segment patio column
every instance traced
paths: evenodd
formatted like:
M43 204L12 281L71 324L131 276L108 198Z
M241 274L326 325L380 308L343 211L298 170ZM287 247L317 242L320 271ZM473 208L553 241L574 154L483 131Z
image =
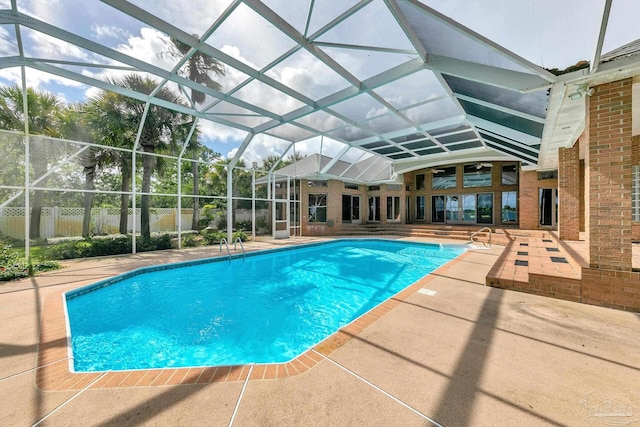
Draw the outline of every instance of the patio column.
M559 230L559 236L561 240L579 240L580 204L580 175L579 144L575 143L572 147L559 149L559 172L558 176L559 198L559 222L558 226Z
M591 269L601 269L623 271L632 271L632 228L631 213L632 161L632 79L625 79L595 87L595 91L588 101L588 153L587 157L588 195L587 229L588 235L588 261Z

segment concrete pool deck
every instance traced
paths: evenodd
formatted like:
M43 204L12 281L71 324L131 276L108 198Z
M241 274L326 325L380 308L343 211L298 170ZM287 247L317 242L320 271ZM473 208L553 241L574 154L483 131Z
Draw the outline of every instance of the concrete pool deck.
M217 247L161 252L67 262L65 269L0 285L0 393L0 425L169 425L251 426L256 425L435 425L456 426L475 425L600 425L604 422L640 423L640 315L483 286L487 274L505 248L496 246L489 250L471 250L388 302L372 319L357 321L308 353L314 366L296 367L295 375L280 376L259 365L221 371L196 372L158 376L148 385L141 376L124 375L93 379L70 386L68 380L58 384L68 364L65 339L40 337L40 333L57 327L48 307L63 292L142 266L195 259L219 254ZM246 243L247 251L320 240L311 237ZM43 349L63 353L43 362ZM45 377L58 385L51 387L41 382Z

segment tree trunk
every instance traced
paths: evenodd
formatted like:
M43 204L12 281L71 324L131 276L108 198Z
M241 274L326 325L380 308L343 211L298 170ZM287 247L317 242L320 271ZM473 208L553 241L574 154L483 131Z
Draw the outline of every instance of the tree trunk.
M42 209L42 203L44 194L43 191L34 191L34 195L31 202L32 204L30 219L30 231L29 236L31 239L35 239L40 238L40 228Z
M153 153L155 147L151 146L142 146L145 153L143 157L143 173L141 203L140 207L141 211L140 217L141 221L141 233L143 240L150 240L150 195L145 193L150 193L151 177L155 161L155 158L147 153Z
M42 207L44 196L44 191L40 190L34 190L31 202L30 231L28 236L32 239L36 239L40 238L40 229L41 223ZM47 173L47 164L41 164L37 161L32 161L32 165L34 172L34 176L36 179ZM45 187L49 178L45 178L36 185L39 187ZM33 153L32 159L36 157L35 153Z
M194 230L199 230L200 217L199 208L200 208L199 201L199 163L196 161L192 162L193 180L193 196L194 194L193 203L193 211L191 229ZM193 157L195 161L198 154L194 153Z
M82 230L82 236L85 238L89 237L90 229L91 214L92 206L95 194L92 192L84 192L84 212ZM84 188L91 191L95 189L94 181L96 168L95 164L84 168L85 182Z
M128 230L128 220L129 198L128 192L130 191L131 181L130 173L125 171L125 168L122 168L121 173L122 171L121 189L122 193L121 196L120 217L119 230L120 234L126 234Z

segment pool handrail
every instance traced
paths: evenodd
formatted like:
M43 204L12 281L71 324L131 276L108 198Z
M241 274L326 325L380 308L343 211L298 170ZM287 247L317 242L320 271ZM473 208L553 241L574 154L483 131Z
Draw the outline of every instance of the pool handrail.
M242 251L243 257L246 257L246 255L242 240L239 236L235 238L234 243L234 251L236 251L236 245L239 241Z
M491 247L492 235L492 231L490 227L484 227L470 234L470 243L473 244L477 243L474 237L480 233L487 231L489 232L489 235L488 246ZM483 245L486 246L486 242L482 241Z
M227 238L222 238L220 242L220 252L222 252L222 244L224 243L226 247L226 248L230 259L231 255L228 243L226 239Z

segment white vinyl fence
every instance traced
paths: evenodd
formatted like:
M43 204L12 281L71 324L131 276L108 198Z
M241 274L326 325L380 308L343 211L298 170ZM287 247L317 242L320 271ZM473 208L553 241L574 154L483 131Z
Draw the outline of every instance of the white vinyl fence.
M84 208L50 207L42 207L40 238L65 237L82 236L82 225L84 214ZM119 233L120 208L94 208L91 212L91 233L99 235ZM0 208L0 231L3 235L23 240L25 230L24 226L25 212L23 207ZM178 208L151 208L150 213L150 232L174 232L178 230ZM182 231L190 230L193 211L192 209L182 209ZM235 218L236 222L251 220L251 210L238 209ZM128 209L128 232L132 231L133 216L132 209ZM267 219L267 209L256 210L256 218ZM140 209L136 209L136 230L140 231ZM204 217L201 209L200 218Z

